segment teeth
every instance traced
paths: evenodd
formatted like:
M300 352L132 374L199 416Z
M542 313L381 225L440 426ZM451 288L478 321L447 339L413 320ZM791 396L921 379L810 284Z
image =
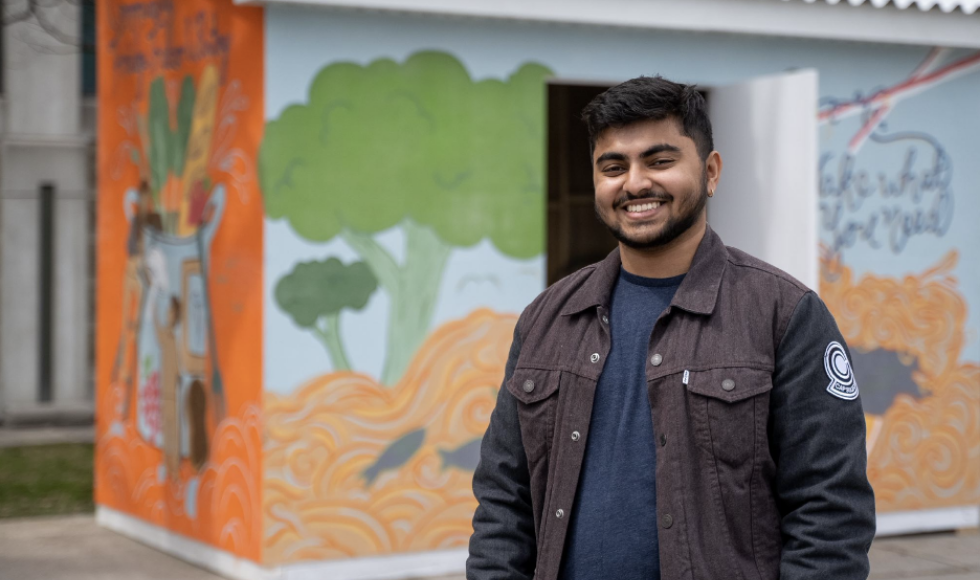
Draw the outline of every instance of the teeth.
M660 206L663 202L648 202L648 203L628 205L626 208L627 212L635 213L647 211L654 209Z

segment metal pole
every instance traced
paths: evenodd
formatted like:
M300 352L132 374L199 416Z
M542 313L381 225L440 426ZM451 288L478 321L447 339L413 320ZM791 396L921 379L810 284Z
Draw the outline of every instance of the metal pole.
M39 302L38 349L38 398L40 402L51 402L53 397L53 317L54 245L54 219L55 185L50 183L44 183L40 185L39 210L39 279L38 298Z

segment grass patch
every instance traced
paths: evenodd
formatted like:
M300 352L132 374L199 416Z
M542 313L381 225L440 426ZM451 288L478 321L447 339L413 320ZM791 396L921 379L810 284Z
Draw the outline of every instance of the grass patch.
M93 460L94 446L90 444L60 444L6 448L0 448L0 518L6 518L90 512L94 510L93 491Z

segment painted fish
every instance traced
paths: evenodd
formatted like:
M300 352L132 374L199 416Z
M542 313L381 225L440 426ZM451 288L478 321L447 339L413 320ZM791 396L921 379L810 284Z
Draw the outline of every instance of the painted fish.
M374 464L364 471L362 475L365 479L365 486L370 486L381 472L398 468L405 464L421 447L425 436L425 428L410 432L391 444L381 455Z
M443 460L443 469L454 467L469 471L475 470L480 458L480 450L482 441L482 437L473 440L453 450L438 450Z

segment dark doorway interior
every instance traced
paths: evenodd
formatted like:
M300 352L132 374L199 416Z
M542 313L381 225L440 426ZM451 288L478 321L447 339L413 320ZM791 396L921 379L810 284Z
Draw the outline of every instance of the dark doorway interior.
M594 211L594 194L587 131L581 119L581 111L594 97L608 88L607 86L550 84L548 88L548 182L547 245L547 285L585 266L603 259L618 243L596 217Z

